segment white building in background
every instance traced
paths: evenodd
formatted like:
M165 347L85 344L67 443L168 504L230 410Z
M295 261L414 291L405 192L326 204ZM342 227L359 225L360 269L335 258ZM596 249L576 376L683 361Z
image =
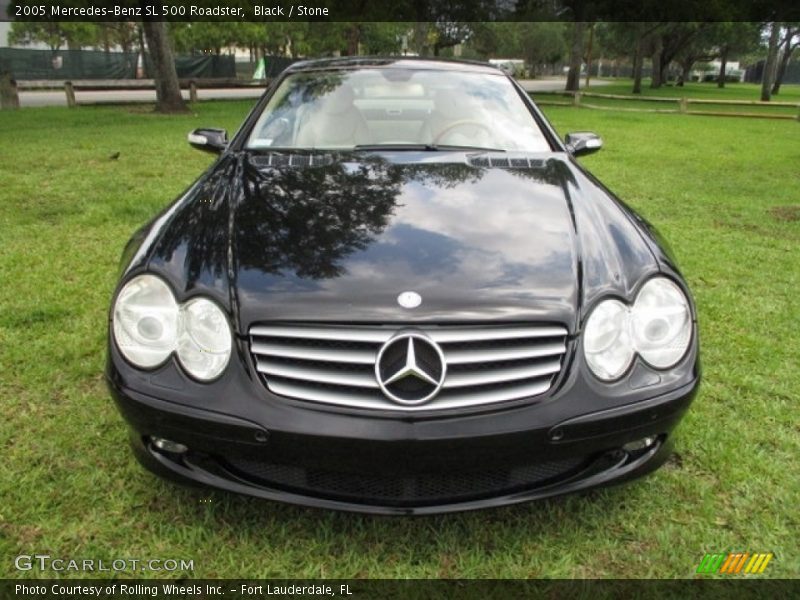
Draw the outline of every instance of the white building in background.
M716 81L721 67L721 61L717 59L705 64L705 70L696 69L692 71L692 79L700 81ZM726 64L726 75L728 79L735 79L740 82L744 81L745 71L741 66L739 61L728 61Z

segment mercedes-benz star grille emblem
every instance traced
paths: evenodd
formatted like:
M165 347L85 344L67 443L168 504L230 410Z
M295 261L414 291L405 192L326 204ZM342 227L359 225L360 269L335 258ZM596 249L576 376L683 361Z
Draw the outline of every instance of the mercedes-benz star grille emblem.
M414 332L399 333L385 343L378 353L375 369L377 381L384 394L390 399L400 404L411 405L422 404L433 398L440 390L444 382L446 373L446 365L442 351L438 345L422 333Z

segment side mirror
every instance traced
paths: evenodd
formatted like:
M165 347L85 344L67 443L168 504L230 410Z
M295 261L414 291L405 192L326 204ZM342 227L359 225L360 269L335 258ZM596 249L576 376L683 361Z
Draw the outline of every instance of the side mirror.
M191 146L200 150L212 153L219 154L227 148L228 142L227 131L223 129L203 128L193 130L188 134L187 139Z
M603 141L601 137L591 132L574 132L566 135L565 140L567 151L574 156L584 156L595 152L601 149L603 145Z

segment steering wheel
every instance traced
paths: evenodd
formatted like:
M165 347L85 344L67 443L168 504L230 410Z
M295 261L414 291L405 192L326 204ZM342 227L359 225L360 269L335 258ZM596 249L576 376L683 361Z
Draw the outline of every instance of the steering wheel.
M440 131L435 137L432 142L435 145L439 143L445 136L453 130L459 128L466 126L473 126L477 127L485 132L491 137L492 132L487 125L477 121L468 119L455 121Z

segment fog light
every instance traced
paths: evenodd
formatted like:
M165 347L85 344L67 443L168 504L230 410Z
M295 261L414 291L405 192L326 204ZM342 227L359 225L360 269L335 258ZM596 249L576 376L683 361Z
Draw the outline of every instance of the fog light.
M180 443L175 442L163 438L153 437L151 439L154 446L160 450L171 453L180 454L185 453L188 449L188 447Z
M624 450L628 452L634 452L643 450L648 448L654 444L657 438L653 437L646 437L639 440L625 444L623 447Z

